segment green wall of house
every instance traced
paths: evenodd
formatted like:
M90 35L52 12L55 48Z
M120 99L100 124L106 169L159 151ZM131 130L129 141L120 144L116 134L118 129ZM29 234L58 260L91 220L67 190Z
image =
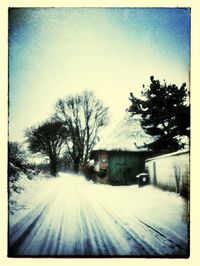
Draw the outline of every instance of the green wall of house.
M108 182L109 183L113 185L123 185L132 184L136 183L136 175L142 172L144 172L145 168L145 159L147 158L147 154L143 152L144 153L138 152L119 152L121 151L115 152L113 151L108 153L108 166L107 170Z

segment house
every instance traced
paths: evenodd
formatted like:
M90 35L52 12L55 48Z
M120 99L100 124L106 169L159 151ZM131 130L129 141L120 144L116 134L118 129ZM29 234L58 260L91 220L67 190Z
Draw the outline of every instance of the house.
M116 185L125 185L132 184L136 183L136 175L145 171L145 159L149 158L151 153L148 150L144 145L149 143L153 141L153 138L145 133L140 124L140 116L136 116L132 117L130 113L126 113L125 117L118 123L115 126L111 132L96 145L91 154L91 158L94 159L94 167L97 173L96 181L102 183Z

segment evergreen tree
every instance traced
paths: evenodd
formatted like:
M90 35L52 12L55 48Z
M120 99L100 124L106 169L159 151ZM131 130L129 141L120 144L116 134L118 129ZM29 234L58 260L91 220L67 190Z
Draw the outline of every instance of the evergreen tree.
M132 115L141 114L141 125L147 134L151 135L155 137L155 141L148 145L151 150L159 152L164 151L175 151L182 148L183 144L179 140L181 136L185 136L189 137L190 135L189 126L190 128L190 108L186 101L188 98L188 93L185 82L179 89L175 84L167 85L165 81L162 85L159 80L155 80L153 76L150 77L151 82L148 88L143 87L142 95L142 99L137 99L131 92L129 98L132 104L127 110L132 113Z

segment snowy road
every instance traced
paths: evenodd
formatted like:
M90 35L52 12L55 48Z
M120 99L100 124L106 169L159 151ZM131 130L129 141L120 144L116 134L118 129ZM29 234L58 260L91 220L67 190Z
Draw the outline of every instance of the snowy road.
M60 177L52 181L43 189L43 193L38 189L40 196L36 201L32 200L32 206L24 212L23 217L14 221L11 214L10 218L9 239L9 256L79 256L100 256L104 256L164 257L187 257L188 235L188 226L186 220L186 204L181 197L177 197L174 193L164 192L150 186L139 188L137 186L119 187L114 187L103 185L96 185L86 181L80 176L74 176L67 174L60 174Z

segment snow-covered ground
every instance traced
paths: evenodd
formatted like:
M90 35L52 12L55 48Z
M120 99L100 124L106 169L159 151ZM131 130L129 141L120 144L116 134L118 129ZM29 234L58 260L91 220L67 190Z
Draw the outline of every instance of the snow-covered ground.
M20 193L12 193L11 200L9 222L9 256L106 256L161 257L188 257L188 229L187 202L182 198L174 193L165 192L151 186L139 187L135 185L131 186L113 186L98 184L94 184L85 180L83 176L61 173L58 178L46 179L39 176L33 180L29 180L23 175L19 181L24 188Z

